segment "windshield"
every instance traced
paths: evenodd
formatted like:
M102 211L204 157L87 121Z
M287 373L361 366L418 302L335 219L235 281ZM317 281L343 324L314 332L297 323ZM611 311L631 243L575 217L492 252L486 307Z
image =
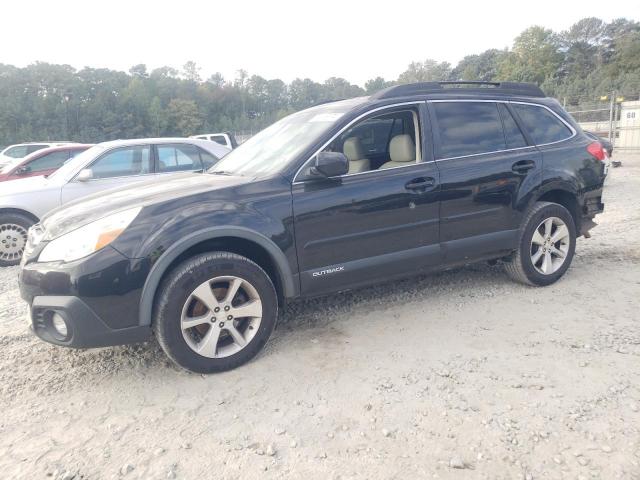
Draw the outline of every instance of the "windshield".
M84 165L88 161L99 155L105 148L99 145L95 145L90 148L80 153L67 161L57 170L48 176L48 178L64 178L69 175L70 175L77 169L79 165Z
M24 157L11 160L7 165L0 170L0 173L5 174L9 172L13 169L20 164L25 164L25 165L29 162L34 158L36 158L42 154L42 150L40 149L34 152L30 153Z
M341 116L355 106L365 101L367 98L356 98L349 100L330 103L310 108L286 117L260 132L232 151L208 171L211 172L221 172L242 175L260 175L276 173L285 167L323 134L330 129Z
M28 145L19 145L17 146L10 147L2 151L3 155L17 159L22 158L27 155L28 151Z

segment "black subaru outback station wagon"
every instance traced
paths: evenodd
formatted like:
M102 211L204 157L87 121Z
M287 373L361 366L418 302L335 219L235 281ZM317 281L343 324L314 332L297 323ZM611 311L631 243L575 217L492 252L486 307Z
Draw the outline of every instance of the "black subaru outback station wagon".
M207 373L231 369L248 361L263 348L275 326L279 307L290 299L321 295L437 269L480 261L501 260L512 278L526 284L544 286L559 280L571 263L578 235L589 236L594 216L603 211L602 190L606 173L602 146L586 136L559 104L533 85L510 83L474 84L447 82L394 86L368 97L325 103L288 116L251 138L203 175L192 174L140 184L76 202L50 214L30 230L20 276L21 295L29 303L29 321L37 337L57 345L84 348L139 342L154 336L171 359L188 370Z

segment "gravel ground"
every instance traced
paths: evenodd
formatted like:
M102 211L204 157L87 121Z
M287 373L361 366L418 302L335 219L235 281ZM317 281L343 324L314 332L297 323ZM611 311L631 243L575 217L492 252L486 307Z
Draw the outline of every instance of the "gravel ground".
M592 239L580 239L573 265L563 280L548 288L529 288L510 282L499 267L479 265L290 305L265 351L249 364L234 371L212 376L190 374L172 367L155 344L82 351L62 349L39 342L28 332L16 285L17 267L0 270L0 406L0 477L5 478L99 479L104 478L205 478L228 479L280 478L603 479L640 479L640 158L612 171L605 193L606 213L600 216Z

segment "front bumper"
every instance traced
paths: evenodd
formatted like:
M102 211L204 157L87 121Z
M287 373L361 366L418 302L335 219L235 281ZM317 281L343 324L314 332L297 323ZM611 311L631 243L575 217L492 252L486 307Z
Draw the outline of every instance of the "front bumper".
M142 342L148 339L151 334L151 329L147 326L137 326L119 329L113 329L106 325L90 307L78 297L70 296L36 296L28 310L28 320L34 333L41 339L47 342L62 346L80 348L101 347ZM53 325L53 319L56 314L63 318L66 325L66 335L61 334Z
M27 260L20 273L19 283L21 296L29 304L29 322L35 334L44 341L64 346L83 348L107 346L145 341L151 334L151 327L139 325L139 309L141 293L149 268L144 260L128 259L111 247L106 247L85 259L67 263L60 262L42 263ZM55 314L63 318L67 328L67 336L60 335L53 326L53 318Z

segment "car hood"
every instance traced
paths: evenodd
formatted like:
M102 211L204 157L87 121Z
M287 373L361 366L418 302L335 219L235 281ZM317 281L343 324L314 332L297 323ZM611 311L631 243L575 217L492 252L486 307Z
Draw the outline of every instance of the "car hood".
M59 188L55 183L42 176L34 176L14 180L5 184L3 184L0 190L0 198L20 194L25 194L40 191L54 187Z
M143 207L208 191L220 189L250 182L252 178L244 176L234 176L194 173L172 175L168 178L159 178L101 192L64 205L45 216L41 223L45 231L45 239L50 240L106 216L122 211L137 207Z

